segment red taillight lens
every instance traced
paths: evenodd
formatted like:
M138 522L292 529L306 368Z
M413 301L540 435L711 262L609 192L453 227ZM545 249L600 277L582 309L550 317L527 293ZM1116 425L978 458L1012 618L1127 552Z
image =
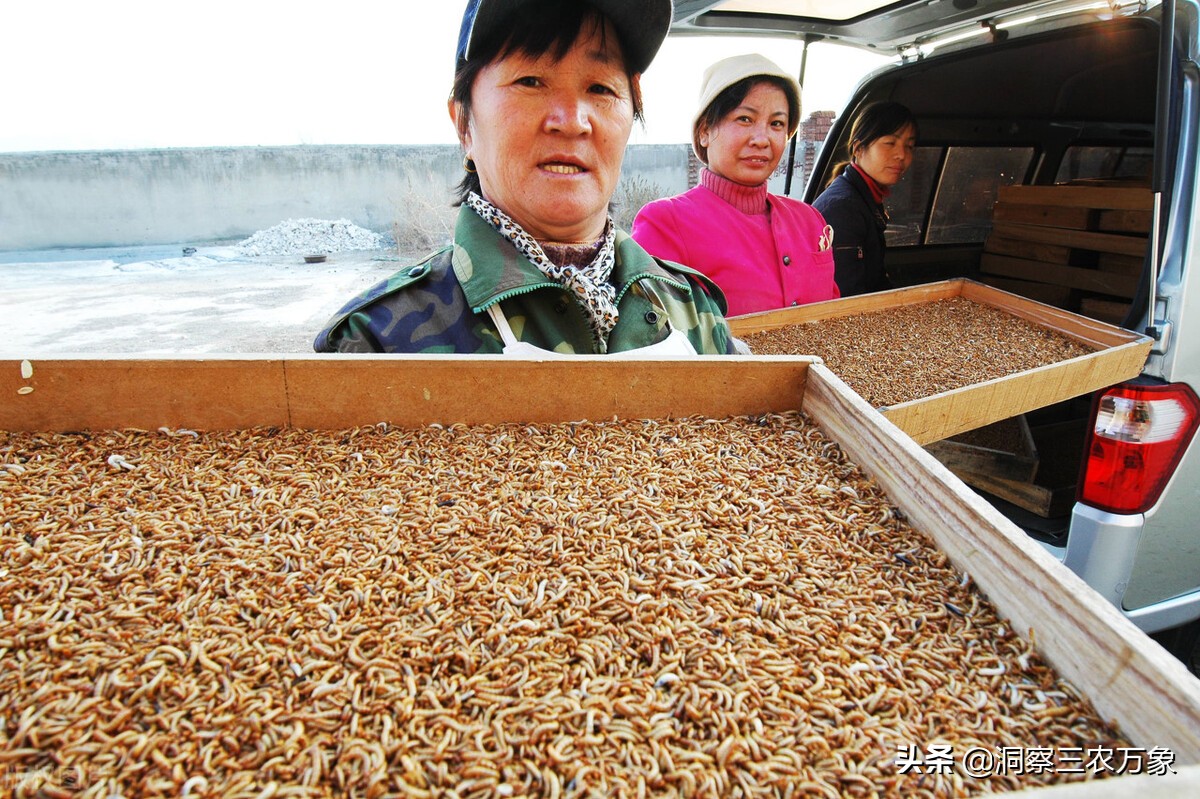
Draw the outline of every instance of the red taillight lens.
M1190 443L1200 422L1200 400L1187 384L1154 385L1125 384L1108 390L1099 395L1093 405L1092 423L1079 493L1080 501L1109 512L1127 514L1144 512L1154 505Z

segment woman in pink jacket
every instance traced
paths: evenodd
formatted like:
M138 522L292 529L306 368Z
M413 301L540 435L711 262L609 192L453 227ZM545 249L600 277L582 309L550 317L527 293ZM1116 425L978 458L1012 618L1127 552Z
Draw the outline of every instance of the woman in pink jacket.
M731 316L832 299L840 296L834 278L832 234L821 214L808 204L767 192L767 182L782 157L787 140L796 132L800 113L800 88L797 81L768 59L755 53L722 59L705 70L698 111L693 124L693 148L705 167L701 172L699 185L684 194L651 202L642 208L633 222L632 237L652 255L693 267L714 280L725 291Z

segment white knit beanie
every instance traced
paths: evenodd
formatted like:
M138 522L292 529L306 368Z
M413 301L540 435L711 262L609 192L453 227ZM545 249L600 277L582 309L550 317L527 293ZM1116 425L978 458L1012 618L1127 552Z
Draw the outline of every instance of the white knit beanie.
M699 140L699 124L711 104L721 92L743 79L756 76L779 78L783 80L796 110L795 118L788 119L788 138L794 134L799 124L801 103L800 98L801 88L797 80L768 58L756 53L752 53L725 58L711 65L705 70L702 81L698 107L693 119L693 148L697 156L703 163L707 164L707 148L701 146Z

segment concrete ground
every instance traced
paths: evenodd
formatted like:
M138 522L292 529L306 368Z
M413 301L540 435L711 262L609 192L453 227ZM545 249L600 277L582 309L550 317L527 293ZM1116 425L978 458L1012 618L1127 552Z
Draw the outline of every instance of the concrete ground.
M243 257L229 247L202 247L186 258L179 247L148 248L0 253L0 357L25 358L57 355L118 353L155 355L237 353L311 353L313 338L330 316L355 294L415 260L389 251L362 251L331 254L323 264L306 264L302 255Z

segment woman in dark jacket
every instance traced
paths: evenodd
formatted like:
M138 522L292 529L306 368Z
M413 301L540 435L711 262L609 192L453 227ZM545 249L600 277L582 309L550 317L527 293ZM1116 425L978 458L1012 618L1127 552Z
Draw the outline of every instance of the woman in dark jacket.
M848 145L850 160L836 166L832 181L813 204L834 230L835 279L842 297L892 288L884 267L885 231L889 219L884 203L891 189L903 176L911 164L917 135L917 122L908 108L894 101L869 105L853 124Z

